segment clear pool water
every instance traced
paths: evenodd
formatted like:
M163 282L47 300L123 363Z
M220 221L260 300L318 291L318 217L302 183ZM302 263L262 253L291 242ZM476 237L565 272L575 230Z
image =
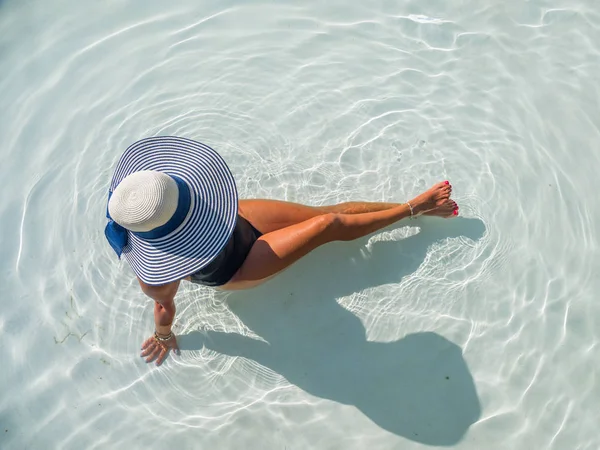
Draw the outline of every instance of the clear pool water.
M164 2L4 0L0 2L0 172L1 176L0 445L2 449L94 449L172 448L193 449L418 449L438 446L465 449L600 449L600 329L597 171L600 167L600 16L595 0L340 2L192 1ZM319 205L351 200L404 201L438 180L451 179L462 217L451 221L419 219L357 242L328 245L271 282L251 292L226 295L186 284L177 297L181 357L170 357L160 369L139 358L140 345L153 329L152 303L142 295L126 263L118 263L103 236L105 199L114 163L128 143L158 133L198 139L216 148L229 162L243 197L269 197Z

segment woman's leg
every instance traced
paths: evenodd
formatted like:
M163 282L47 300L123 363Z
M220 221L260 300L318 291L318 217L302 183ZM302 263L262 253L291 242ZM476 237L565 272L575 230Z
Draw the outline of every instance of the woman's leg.
M410 216L410 208L405 203L382 211L355 214L323 213L304 221L265 234L256 241L243 264L231 280L223 288L232 290L253 287L280 272L316 248L329 242L353 240L365 236ZM427 213L444 217L450 217L458 211L456 203L449 198L451 189L449 184L439 183L410 202L416 214Z
M299 223L324 214L333 213L354 214L379 211L393 208L400 205L396 203L352 202L329 206L314 207L296 203L274 200L252 199L240 200L239 205L239 211L240 215L250 222L254 227L264 234Z

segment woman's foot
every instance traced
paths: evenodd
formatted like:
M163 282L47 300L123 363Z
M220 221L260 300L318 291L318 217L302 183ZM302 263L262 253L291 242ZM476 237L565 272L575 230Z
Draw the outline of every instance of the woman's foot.
M435 185L427 191L411 200L410 204L413 208L414 214L417 215L421 214L433 216L446 217L452 217L458 215L458 206L450 197L452 191L452 187L448 181L444 181Z

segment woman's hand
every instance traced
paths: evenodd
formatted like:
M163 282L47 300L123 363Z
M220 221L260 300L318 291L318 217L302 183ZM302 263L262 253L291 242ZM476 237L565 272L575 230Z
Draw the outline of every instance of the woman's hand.
M160 340L154 335L149 338L143 343L141 356L146 358L146 362L151 362L156 358L156 365L160 365L166 358L170 350L172 350L179 354L179 349L177 343L176 336L173 334L167 341Z

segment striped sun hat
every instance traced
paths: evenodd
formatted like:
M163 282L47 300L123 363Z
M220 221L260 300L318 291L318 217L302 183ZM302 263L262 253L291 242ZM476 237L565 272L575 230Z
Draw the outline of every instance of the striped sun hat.
M108 224L105 229L106 238L119 257L123 254L135 273L141 280L150 285L159 285L179 280L200 270L212 261L226 245L233 232L236 223L238 206L238 196L233 176L222 157L215 151L204 144L180 137L150 137L132 144L121 157L116 167L110 187L107 211Z

